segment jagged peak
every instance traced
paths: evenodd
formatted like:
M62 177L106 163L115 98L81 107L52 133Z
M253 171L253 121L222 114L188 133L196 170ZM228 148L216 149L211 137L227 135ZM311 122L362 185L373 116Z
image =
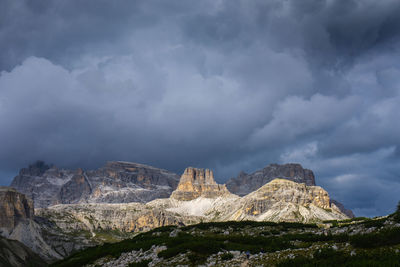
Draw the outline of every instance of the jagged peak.
M181 175L181 180L185 180L184 181L188 180L192 182L192 183L201 184L216 184L214 177L213 171L209 169L196 168L192 167L187 167L189 168L186 168L182 176Z
M214 175L212 170L199 168L188 167L185 170L180 179L177 189L172 193L171 198L182 200L191 200L199 197L214 198L224 195L231 195L225 186L226 185L217 184L214 179Z

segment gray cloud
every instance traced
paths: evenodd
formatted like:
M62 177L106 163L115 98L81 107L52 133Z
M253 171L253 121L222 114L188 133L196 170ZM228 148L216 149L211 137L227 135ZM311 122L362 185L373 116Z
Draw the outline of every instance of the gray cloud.
M278 1L120 1L90 1L78 4L74 1L1 1L0 6L0 177L2 184L8 184L16 170L39 158L66 167L97 168L107 160L125 160L141 162L180 172L188 165L215 168L220 183L240 171L254 171L271 162L299 162L315 171L318 183L359 215L378 215L390 212L395 206L400 185L399 172L400 127L398 123L397 108L400 102L399 2L394 0L376 1L340 1L336 0Z

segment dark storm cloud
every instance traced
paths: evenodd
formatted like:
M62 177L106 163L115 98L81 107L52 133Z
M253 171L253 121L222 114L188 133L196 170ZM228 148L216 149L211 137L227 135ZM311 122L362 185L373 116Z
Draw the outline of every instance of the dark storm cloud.
M271 162L299 162L315 171L318 183L359 215L375 215L388 213L394 208L400 188L399 166L400 128L397 108L400 103L400 5L398 1L340 0L268 1L122 1L1 1L0 6L0 171L2 184L9 184L13 172L37 159L42 159L60 166L94 168L109 160L125 160L141 162L180 172L188 165L215 169L220 183L240 170L253 171Z

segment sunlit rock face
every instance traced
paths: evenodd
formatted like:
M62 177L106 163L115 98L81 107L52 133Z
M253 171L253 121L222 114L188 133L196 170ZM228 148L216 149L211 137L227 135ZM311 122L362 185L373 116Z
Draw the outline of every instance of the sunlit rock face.
M172 193L171 198L179 200L184 200L186 201L195 199L199 197L211 198L215 198L226 195L230 195L230 194L225 185L220 185L215 182L213 172L208 169L201 169L189 167L190 168L186 168L182 176L178 185L177 189Z
M303 184L309 186L316 186L315 177L313 171L302 167L302 165L294 163L290 163L286 164L270 164L262 169L249 174L241 171L238 176L227 181L226 186L229 191L240 196L244 196L257 190L277 178L288 180L299 184ZM330 200L331 205L339 209L343 213L351 218L355 217L351 210L347 209L338 201L331 199Z
M289 202L300 205L305 206L312 204L320 208L326 209L330 209L330 201L329 196L327 191L318 186L308 186L304 184L296 183L288 180L282 179L274 179L274 180L265 185L247 196L248 199L253 199L261 201L266 201L272 203L281 201L285 202ZM259 214L263 212L268 208L259 210Z
M341 212L341 210L334 205L331 204L328 192L318 186L309 186L297 183L284 179L275 179L264 186L240 199L237 204L239 207L231 216L230 220L239 220L276 221L305 222L314 222L326 220L341 219L348 219L347 215Z

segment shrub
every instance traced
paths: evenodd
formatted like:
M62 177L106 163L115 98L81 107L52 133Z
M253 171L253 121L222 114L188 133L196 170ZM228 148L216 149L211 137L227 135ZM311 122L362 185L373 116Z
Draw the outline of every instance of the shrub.
M194 253L190 253L188 256L189 261L194 265L200 264L204 263L207 259L207 255L205 255Z
M229 260L233 258L234 256L230 253L229 252L227 253L222 254L221 259L224 260Z
M131 263L127 266L130 267L147 267L148 265L151 261L150 259L146 260L143 260L139 262Z
M380 232L365 234L361 234L355 235L350 237L350 242L354 247L365 248L371 248L387 246L400 244L400 228L392 228L390 229L385 229L380 231Z

